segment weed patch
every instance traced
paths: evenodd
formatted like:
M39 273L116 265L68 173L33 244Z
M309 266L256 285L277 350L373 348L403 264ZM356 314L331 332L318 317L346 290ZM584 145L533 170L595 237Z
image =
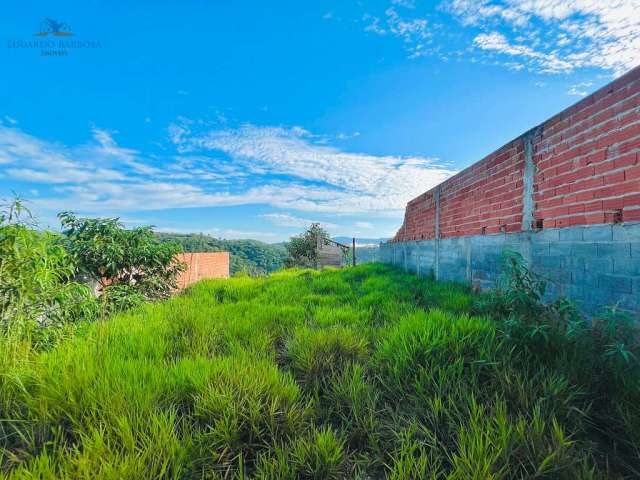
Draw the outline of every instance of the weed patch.
M543 284L515 261L511 279L493 294L473 294L467 287L408 275L386 265L372 264L341 270L316 271L293 269L264 277L199 282L174 299L141 306L96 323L79 324L46 349L34 348L32 342L0 337L0 477L9 479L54 478L70 479L121 478L394 479L632 478L640 477L640 381L635 326L614 311L589 324L564 303L541 304Z

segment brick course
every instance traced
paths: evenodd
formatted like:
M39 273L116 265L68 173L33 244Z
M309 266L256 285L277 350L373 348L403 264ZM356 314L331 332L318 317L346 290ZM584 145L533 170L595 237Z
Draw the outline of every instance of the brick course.
M523 205L523 176L527 135L534 132L531 140L535 170L533 181L534 226L548 228L564 228L582 225L614 223L640 220L640 66L550 119L526 134L512 141L439 185L440 197L440 238L522 231ZM404 223L392 241L409 241L435 238L435 188L408 202Z
M178 260L187 264L187 270L181 274L178 280L179 289L182 289L202 279L213 278L229 278L229 252L209 252L205 253L183 253L178 255Z

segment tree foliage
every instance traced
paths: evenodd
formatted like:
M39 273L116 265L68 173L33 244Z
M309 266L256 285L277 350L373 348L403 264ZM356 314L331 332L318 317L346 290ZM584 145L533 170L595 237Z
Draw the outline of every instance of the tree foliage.
M177 286L177 278L180 272L184 271L185 267L175 256L183 250L176 242L160 242L155 236L151 227L141 227L130 230L124 228L117 218L79 218L68 212L58 214L62 224L67 249L78 265L80 273L100 283L108 296L110 289L112 295L118 298L129 293L148 300L166 298Z
M316 268L318 260L318 254L317 247L319 239L329 238L328 233L323 229L319 223L313 223L304 233L290 238L290 241L285 245L289 256L286 261L287 267L293 267Z
M253 276L262 275L283 269L287 253L282 244L269 244L256 240L244 239L232 240L216 238L208 235L196 234L155 233L161 242L178 242L185 252L211 252L226 251L230 252L230 270L232 274L245 272Z
M58 326L84 318L93 316L96 311L96 303L88 287L81 283L74 281L77 265L64 247L59 235L49 232L41 232L30 227L31 216L20 200L16 199L8 205L0 215L0 325L1 333L19 336L31 335L45 327Z

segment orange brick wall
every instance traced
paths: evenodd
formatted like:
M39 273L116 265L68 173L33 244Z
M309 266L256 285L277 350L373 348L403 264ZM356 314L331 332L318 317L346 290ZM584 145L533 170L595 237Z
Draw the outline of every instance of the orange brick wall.
M410 201L406 207L405 220L400 233L405 231L407 235L419 235L416 239L435 239L435 227L436 217L435 212L436 208L435 199L435 194L434 189Z
M187 270L181 274L178 280L179 289L182 289L202 279L213 278L229 278L229 252L209 252L205 253L183 253L178 255L178 259L187 265Z
M483 227L486 234L498 233L502 231L517 231L521 228L523 205L522 206L523 187L524 147L522 141L514 141L498 150L459 174L449 179L442 185L440 195L440 237L448 237L481 234Z
M440 190L440 210L439 221L441 238L521 231L523 215L523 174L525 163L525 138L530 138L535 169L533 185L533 227L560 228L580 225L640 221L640 66L550 119L526 134L516 139L429 191L408 202L403 223L393 241L430 239L435 237L435 196Z
M535 218L543 221L545 227L564 227L589 224L613 223L616 216L618 221L640 221L640 162L638 157L640 150L640 67L632 71L548 121L544 125L543 135L534 146L534 159L537 169L535 180L536 189L535 198L536 205Z

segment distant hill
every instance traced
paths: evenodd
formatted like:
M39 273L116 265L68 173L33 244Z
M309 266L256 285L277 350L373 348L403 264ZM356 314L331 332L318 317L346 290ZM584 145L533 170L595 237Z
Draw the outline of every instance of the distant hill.
M208 235L198 234L156 233L160 241L175 241L181 244L184 252L207 252L230 251L230 266L231 274L244 271L252 275L259 275L272 272L283 268L287 253L283 243L275 244L269 244L255 240L229 240L216 238Z
M260 275L273 272L284 267L284 262L288 255L284 243L270 244L255 240L231 240L216 238L209 235L193 233L194 234L162 233L156 232L157 237L162 241L175 241L179 243L185 252L207 252L230 251L230 273L232 274L244 271L252 275ZM356 238L356 258L358 264L378 261L379 244L388 240L388 238ZM352 238L348 237L334 237L333 240L351 246Z
M361 246L374 246L372 245L378 246L381 242L385 242L389 240L389 238L370 238L356 237L356 247ZM339 237L333 237L334 241L348 245L352 245L352 237L337 236Z
M379 245L381 242L385 242L389 240L389 238L368 238L356 237L356 262L359 264L379 261ZM333 240L340 243L351 246L352 242L352 238L339 236L340 237L334 237Z

